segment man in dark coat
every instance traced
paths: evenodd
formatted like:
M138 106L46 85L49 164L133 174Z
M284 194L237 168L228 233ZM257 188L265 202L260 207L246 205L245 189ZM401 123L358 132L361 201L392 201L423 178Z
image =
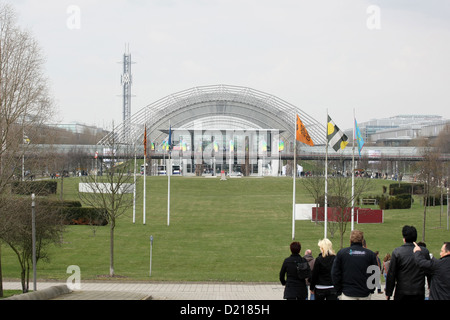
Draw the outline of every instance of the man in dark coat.
M414 243L417 239L417 231L415 227L406 225L402 229L403 240L404 244L401 246L394 249L391 256L389 269L387 274L385 294L388 300L394 293L394 300L425 300L425 279L426 275L424 271L418 268L414 260ZM421 251L425 259L430 259L428 251L424 246Z
M420 268L425 270L431 274L430 300L450 300L450 242L445 242L441 248L440 254L441 258L439 260L434 258L430 260L425 259L425 257L421 254L422 248L420 247L414 242L414 258L416 263Z
M376 287L370 288L368 285L369 278L371 277L371 270L370 268L377 265L376 257L374 252L368 249L363 247L364 235L362 231L356 230L352 230L350 237L350 247L341 249L337 254L332 266L331 275L334 287L341 300L369 300Z
M306 283L305 279L300 279L297 272L297 263L303 260L299 253L301 249L301 244L298 242L292 242L290 246L291 256L285 259L282 265L279 276L280 281L283 286L285 286L284 294L283 298L289 300L306 300L308 296Z

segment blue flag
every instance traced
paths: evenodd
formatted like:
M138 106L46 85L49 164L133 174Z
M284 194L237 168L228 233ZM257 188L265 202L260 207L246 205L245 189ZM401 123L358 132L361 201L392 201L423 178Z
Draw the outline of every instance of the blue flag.
M364 146L365 142L364 141L360 130L357 124L356 118L355 120L355 137L357 142L359 155L361 158L361 151Z

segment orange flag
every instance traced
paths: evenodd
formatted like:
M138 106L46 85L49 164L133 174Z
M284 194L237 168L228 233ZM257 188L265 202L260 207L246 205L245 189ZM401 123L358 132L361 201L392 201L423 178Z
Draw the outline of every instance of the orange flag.
M311 146L314 146L314 144L306 129L306 128L301 121L298 115L297 114L296 129L296 140L304 143Z
M144 145L144 155L146 159L147 156L147 131L146 126L145 124L144 139L143 143Z

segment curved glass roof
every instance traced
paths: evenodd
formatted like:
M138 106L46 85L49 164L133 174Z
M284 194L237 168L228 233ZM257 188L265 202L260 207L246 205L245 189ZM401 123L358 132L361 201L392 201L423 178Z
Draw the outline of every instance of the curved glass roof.
M169 127L193 129L198 126L204 129L278 129L281 135L289 140L294 138L296 114L298 114L316 145L325 144L325 126L314 119L301 109L287 102L272 95L246 87L226 85L211 85L192 88L169 95L144 107L133 115L128 123L123 123L114 129L117 139L122 143L131 144L135 143L141 144L143 136L145 123L147 127L147 137L152 141L160 142L166 139ZM98 144L103 144L109 138L105 137Z

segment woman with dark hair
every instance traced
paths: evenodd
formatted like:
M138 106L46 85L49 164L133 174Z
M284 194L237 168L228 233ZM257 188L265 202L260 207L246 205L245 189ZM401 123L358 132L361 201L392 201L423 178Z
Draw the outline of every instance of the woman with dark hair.
M300 279L297 272L297 263L301 262L302 258L299 253L301 249L301 244L298 242L292 242L290 245L291 255L285 259L282 265L279 276L281 284L285 287L284 294L283 298L289 300L306 300L308 296L307 292L307 288L305 279Z

